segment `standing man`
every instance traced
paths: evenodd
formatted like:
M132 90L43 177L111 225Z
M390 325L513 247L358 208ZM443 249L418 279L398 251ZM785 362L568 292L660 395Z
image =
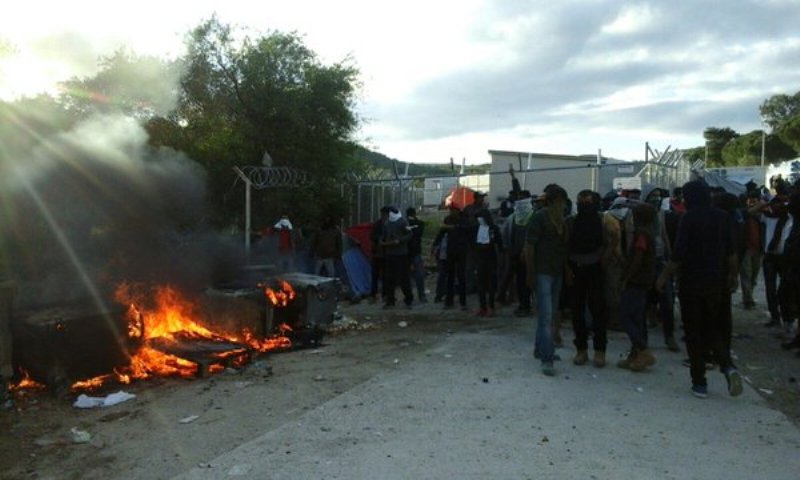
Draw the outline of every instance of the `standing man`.
M384 288L385 281L384 277L385 267L385 249L381 242L383 234L384 225L388 218L389 212L389 206L383 206L380 211L380 218L373 222L370 237L372 246L371 251L372 255L371 262L371 303L376 302L379 290L379 285Z
M763 263L763 270L768 308L771 319L766 325L772 327L781 326L783 322L788 321L789 309L782 294L786 292L781 290L779 285L782 284L783 270L783 261L782 261L784 246L793 225L793 217L789 214L786 196L776 196L768 203L762 203L749 210L750 214L758 216L765 227L765 239Z
M505 292L512 277L516 279L516 286L518 306L514 313L517 317L525 317L531 314L531 290L527 282L527 264L523 255L523 251L526 241L528 225L534 213L530 193L526 190L519 193L519 198L514 205L514 212L506 221L504 228L509 266L507 276L501 279L500 288L501 296Z
M602 215L600 211L600 197L588 189L579 193L577 199L577 214L567 219L569 232L568 251L569 267L567 281L573 285L573 294L571 300L572 320L575 337L574 342L577 351L572 363L576 365L585 365L588 361L588 334L586 322L586 314L587 305L592 318L594 355L594 366L601 367L605 366L606 336L606 321L603 294L603 273L602 262L605 246L605 240Z
M411 274L417 289L419 303L427 303L427 299L425 291L425 280L426 272L424 262L421 254L422 250L421 243L426 223L417 218L416 211L413 207L409 207L406 212L408 224L411 231L411 238L408 245Z
M742 294L742 299L743 307L749 310L755 308L755 302L753 296L753 291L756 285L761 265L763 255L763 251L761 233L761 225L757 214L750 213L750 210L758 206L760 196L758 190L752 189L747 192L745 219L745 251L740 263L740 279Z
M527 229L525 255L529 285L535 288L537 307L537 323L534 355L541 360L542 373L548 376L555 376L554 362L555 356L552 334L553 319L555 311L558 307L567 254L566 229L564 213L567 202L567 192L559 185L551 185L544 191L546 206L534 214Z
M323 221L320 229L314 236L311 241L311 252L315 260L315 274L322 276L323 268L327 277L336 277L335 266L337 259L341 259L342 253L342 233L331 216L326 216Z
M737 285L738 267L733 236L733 225L730 217L725 211L712 207L709 186L699 181L692 181L683 186L686 211L679 226L673 256L656 283L657 289L662 290L666 281L677 271L680 281L679 295L682 320L684 324L692 384L691 391L698 398L707 398L707 387L705 363L709 350L713 353L728 384L728 392L732 397L742 393L742 378L733 364L725 335L726 328L722 303L727 292L734 291Z
M407 307L411 307L413 300L413 295L410 284L408 257L408 243L412 235L407 222L396 207L389 207L388 216L383 228L381 243L385 250L384 296L385 300L384 308L395 307L395 289L399 285L404 296L404 301Z
M276 224L273 227L273 232L277 235L278 241L278 254L280 268L282 272L288 272L294 270L295 253L299 242L299 234L294 228L287 214L283 214Z

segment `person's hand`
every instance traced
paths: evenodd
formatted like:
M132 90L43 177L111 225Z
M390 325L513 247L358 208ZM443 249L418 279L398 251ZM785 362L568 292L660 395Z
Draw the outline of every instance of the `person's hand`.
M514 169L513 164L510 163L509 166L509 173L512 177L513 179L514 175Z

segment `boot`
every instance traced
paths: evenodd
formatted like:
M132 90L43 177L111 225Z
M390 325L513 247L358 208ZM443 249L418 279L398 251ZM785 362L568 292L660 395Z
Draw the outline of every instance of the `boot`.
M595 367L601 368L605 366L606 364L606 359L605 352L601 351L595 351L594 353L594 357L593 362Z
M624 369L630 369L630 366L636 358L638 351L635 349L631 349L628 353L627 357L618 361L617 366Z
M578 350L575 356L574 355L573 363L576 365L585 365L588 361L588 355L587 350Z
M654 365L656 361L655 358L649 350L645 349L637 352L636 357L630 363L628 368L632 371L639 372L643 371L648 367Z

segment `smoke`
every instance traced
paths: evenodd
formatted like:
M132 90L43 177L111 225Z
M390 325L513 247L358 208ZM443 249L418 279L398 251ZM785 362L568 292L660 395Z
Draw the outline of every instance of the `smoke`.
M182 153L166 148L154 149L147 144L147 133L136 120L120 115L93 117L69 131L42 140L29 152L0 152L0 238L13 278L18 281L21 307L111 298L111 291L121 282L167 283L193 289L206 287L223 266L236 264L241 260L236 250L206 227L205 171Z

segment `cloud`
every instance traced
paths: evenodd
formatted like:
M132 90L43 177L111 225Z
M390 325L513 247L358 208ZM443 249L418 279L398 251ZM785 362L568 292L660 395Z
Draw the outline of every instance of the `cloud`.
M364 106L370 117L389 124L393 141L427 141L493 130L503 130L551 123L572 129L577 136L586 129L632 129L646 125L681 137L695 132L700 143L702 130L709 125L736 126L743 129L758 128L758 105L771 94L797 90L796 67L800 58L800 38L795 26L800 22L800 9L788 2L762 2L741 0L722 3L713 1L666 3L658 2L636 3L620 1L570 2L489 2L471 29L473 40L496 52L497 62L483 61L457 71L447 72L416 87L402 104L371 103Z

